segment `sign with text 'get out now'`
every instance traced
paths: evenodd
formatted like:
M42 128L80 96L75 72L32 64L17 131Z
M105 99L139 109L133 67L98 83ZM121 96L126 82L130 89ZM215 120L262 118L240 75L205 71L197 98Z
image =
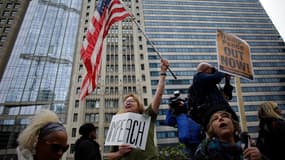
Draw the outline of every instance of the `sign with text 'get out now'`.
M141 114L131 113L122 113L124 114L120 114L113 116L112 120L109 127L107 135L105 141L105 145L110 146L115 145L128 144L135 148L139 148L140 149L145 150L150 123L150 118L149 116L145 116Z
M253 80L254 75L253 70L249 45L243 40L236 36L228 33L224 33L223 31L219 30L217 30L217 42L218 62L218 66L219 70L228 73L242 77L248 79Z

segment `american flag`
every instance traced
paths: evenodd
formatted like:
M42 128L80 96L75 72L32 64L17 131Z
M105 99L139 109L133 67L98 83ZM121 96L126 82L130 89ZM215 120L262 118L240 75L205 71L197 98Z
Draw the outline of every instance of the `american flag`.
M124 8L123 4L121 4L120 0L99 0L97 7L92 18L86 34L86 38L83 43L80 53L81 57L87 71L87 73L84 78L82 82L80 99L82 100L88 95L96 89L97 81L98 77L100 73L102 54L102 50L103 42L108 33L109 28L115 23L124 19L131 14Z

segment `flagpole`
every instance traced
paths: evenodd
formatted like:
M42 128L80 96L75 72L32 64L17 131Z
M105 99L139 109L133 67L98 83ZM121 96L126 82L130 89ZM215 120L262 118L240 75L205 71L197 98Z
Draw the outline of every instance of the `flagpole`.
M135 17L131 14L131 18L132 20L137 26L142 33L146 39L150 44L153 48L155 52L159 57L160 58L162 59L162 57L152 42L151 40L150 42L150 40L146 34L142 29L140 25L135 21ZM176 76L169 67L168 65L168 69L169 71L176 80L177 78Z
M131 19L136 25L138 28L142 33L146 39L150 44L154 50L157 55L158 55L161 60L162 58L162 57L155 46L154 45L153 43L148 37L144 31L139 23L137 23L135 16L131 13L133 12L130 12L128 8L127 8L123 2L121 2L121 3L128 12L130 13ZM170 69L168 65L168 69L171 74L174 78L175 79L177 79L176 75L175 75L171 69Z

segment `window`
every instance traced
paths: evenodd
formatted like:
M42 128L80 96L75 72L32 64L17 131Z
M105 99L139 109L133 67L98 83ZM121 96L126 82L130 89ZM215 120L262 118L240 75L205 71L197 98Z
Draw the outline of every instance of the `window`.
M142 81L145 81L146 79L145 75L142 75Z
M9 114L7 115L18 115L19 113L20 107L14 107L9 109Z
M78 118L78 114L76 113L74 113L73 118L73 122L77 122Z
M143 60L144 60L144 58L143 54L140 54L140 59Z
M147 89L144 85L143 89L143 93L146 93L147 91Z
M112 118L114 114L115 113L105 113L105 121L107 122L111 122Z
M77 82L79 83L82 82L82 76L80 75L79 74Z
M97 113L88 113L86 114L85 115L85 121L88 122L92 122L90 123L97 122L99 121L99 114Z
M99 108L100 101L98 100L86 100L86 108L89 109Z
M72 137L76 137L76 128L72 128Z
M148 102L147 98L144 98L144 106L147 106L148 104Z
M144 70L145 69L144 64L141 64L141 70Z
M79 94L80 92L80 88L79 86L76 90L76 94Z
M83 70L83 65L81 63L79 66L79 71Z
M78 108L79 106L79 100L75 100L75 108Z

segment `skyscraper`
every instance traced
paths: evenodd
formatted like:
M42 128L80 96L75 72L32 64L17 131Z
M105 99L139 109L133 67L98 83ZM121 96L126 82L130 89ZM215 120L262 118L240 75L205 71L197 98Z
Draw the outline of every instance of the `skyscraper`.
M216 39L216 30L220 29L228 33L234 34L247 41L251 48L255 77L253 81L241 79L241 84L248 129L253 138L257 136L257 116L256 112L260 103L269 100L273 100L279 103L281 108L285 109L284 93L285 89L284 85L285 49L284 42L258 0L204 0L200 1L192 0L151 0L137 1L123 0L125 4L136 18L136 20L146 32L148 37L163 57L169 60L171 69L177 75L177 81L168 72L167 83L158 118L157 130L158 146L164 146L178 143L176 129L164 125L165 114L168 108L168 98L173 95L174 91L179 90L182 96L186 97L187 90L192 81L192 77L196 72L196 67L199 62L206 61L217 66ZM112 26L104 46L102 68L98 87L92 95L87 96L85 101L79 101L79 94L82 78L85 72L78 53L74 64L73 75L73 82L71 90L68 124L72 147L78 135L78 125L86 122L93 122L97 128L98 141L104 148L104 140L112 117L122 105L122 96L131 92L139 94L146 107L151 101L151 96L155 91L159 76L159 57L138 27L129 19ZM83 2L81 25L79 31L77 54L84 38L92 14L96 5L93 1ZM236 93L230 103L234 110L238 112ZM72 159L71 153L68 158Z
M79 24L81 9L81 0L48 1L44 0L32 0L29 5L12 51L11 56L6 68L0 84L0 147L1 151L0 159L13 158L15 154L16 140L19 132L30 122L29 118L35 114L39 109L46 108L52 110L58 114L61 120L65 123L67 110L68 98L73 59L75 53L76 39Z
M174 80L170 75L167 82L165 94L163 101L164 107L161 111L161 120L157 128L158 144L168 144L177 141L177 137L173 129L163 125L164 117L167 107L168 102L167 98L172 95L174 90L181 90L182 96L186 97L187 89L191 83L193 74L198 63L202 61L207 61L217 67L216 34L216 30L220 29L227 33L231 33L239 37L248 42L251 47L251 51L255 77L253 81L241 79L241 86L247 123L247 128L254 139L257 135L258 128L257 125L258 120L257 115L258 106L261 102L271 100L277 102L284 111L285 103L284 70L285 46L283 41L263 8L258 0L203 0L199 1L193 0L144 0L143 8L145 29L148 35L158 49L162 56L170 60L170 66L177 75L178 80ZM159 76L158 72L151 70L159 65L157 62L158 58L151 47L148 47L148 57L150 65L151 84L156 86L157 82L154 77ZM235 90L233 99L230 103L234 110L238 113L238 106ZM234 86L234 80L230 81Z
M75 58L75 62L73 66L72 87L71 85L68 119L68 128L71 146L71 152L68 156L68 159L73 159L73 155L72 155L76 139L80 136L78 133L78 126L86 122L94 123L97 129L97 140L102 147L104 147L104 140L107 133L109 124L113 116L123 104L123 97L129 93L134 93L139 95L145 106L147 106L151 99L151 92L149 65L147 55L146 41L142 34L131 20L130 18L114 24L111 28L103 46L103 54L101 72L99 79L97 88L94 93L86 97L84 101L80 101L80 88L85 72L86 72L80 59L80 49L96 5L98 1L83 1L81 23L78 35L77 53ZM143 26L143 16L142 3L141 1L123 0L123 2L136 17L136 21ZM159 68L155 68L154 70L159 70Z
M0 2L0 81L1 79L3 74L11 52L18 33L21 24L26 11L28 5L30 1L28 0L23 0L25 1L19 0L5 0Z

